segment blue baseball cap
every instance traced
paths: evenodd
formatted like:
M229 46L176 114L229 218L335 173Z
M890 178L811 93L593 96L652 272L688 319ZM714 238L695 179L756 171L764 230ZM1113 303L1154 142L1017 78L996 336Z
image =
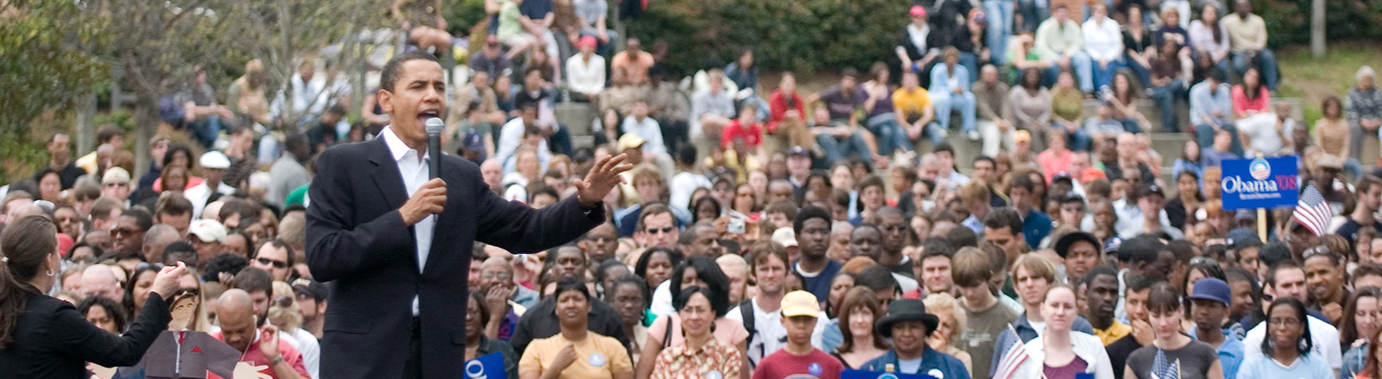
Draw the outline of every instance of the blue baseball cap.
M1190 299L1198 299L1222 302L1226 307L1231 305L1231 291L1229 286L1225 281L1212 277L1210 278L1203 278L1194 282L1194 288Z

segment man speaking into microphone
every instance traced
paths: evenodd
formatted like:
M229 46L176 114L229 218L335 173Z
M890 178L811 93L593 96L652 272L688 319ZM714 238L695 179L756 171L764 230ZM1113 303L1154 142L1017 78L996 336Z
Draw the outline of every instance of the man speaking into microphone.
M476 165L457 156L428 154L427 121L443 116L446 91L443 70L433 55L413 50L392 58L384 67L377 96L380 107L390 115L391 124L372 141L334 146L319 155L316 165L316 175L309 189L311 204L307 210L307 261L315 280L333 282L322 340L321 378L455 378L463 376L467 282L473 242L478 241L513 251L539 251L572 241L606 220L600 200L621 181L619 174L630 169L623 155L601 159L578 185L577 195L538 211L520 203L505 201L488 189ZM439 173L429 181L429 159L440 159Z

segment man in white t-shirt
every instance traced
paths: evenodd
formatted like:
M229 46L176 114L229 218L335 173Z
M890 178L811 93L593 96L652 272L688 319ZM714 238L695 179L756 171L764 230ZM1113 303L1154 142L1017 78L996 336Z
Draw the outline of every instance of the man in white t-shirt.
M787 331L782 323L780 310L783 298L786 294L785 279L788 274L786 249L775 246L768 248L762 248L757 244L749 256L756 257L751 262L751 270L757 281L758 295L752 299L745 300L727 314L727 318L744 324L750 332L748 343L748 357L751 366L756 366L761 360L786 346ZM812 332L811 344L818 349L822 349L821 337L829 318L823 311L817 318L817 323ZM745 323L746 313L751 316L752 324ZM751 313L744 309L745 305L752 306Z

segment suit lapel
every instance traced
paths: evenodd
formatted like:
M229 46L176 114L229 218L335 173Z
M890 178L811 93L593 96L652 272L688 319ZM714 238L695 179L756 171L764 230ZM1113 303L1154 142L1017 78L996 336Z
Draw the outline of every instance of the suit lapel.
M374 166L370 174L387 204L387 209L397 209L405 203L409 196L406 192L406 187L403 182L397 164L383 138L377 138L371 142L372 148L370 155L370 161Z

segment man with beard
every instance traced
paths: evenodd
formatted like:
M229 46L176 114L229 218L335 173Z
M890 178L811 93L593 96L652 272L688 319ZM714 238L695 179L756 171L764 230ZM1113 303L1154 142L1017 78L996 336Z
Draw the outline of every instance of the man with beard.
M292 284L302 321L301 328L311 333L319 339L323 331L324 317L327 306L327 298L329 294L329 289L325 284L306 278L299 278L294 280Z
M218 300L217 315L221 330L210 335L215 338L219 339L242 353L241 362L245 362L257 367L266 366L270 369L267 373L260 370L259 374L267 374L274 379L310 378L303 364L303 358L300 352L289 344L280 343L280 337L284 337L288 334L280 334L274 325L260 326L264 318L256 318L259 313L253 311L254 307L251 295L240 289L229 289Z
M1088 310L1085 316L1094 329L1094 335L1100 338L1106 346L1128 335L1132 330L1130 326L1119 321L1113 316L1118 300L1118 290L1119 284L1116 270L1108 266L1097 266L1081 279L1085 286L1085 298L1088 305Z

